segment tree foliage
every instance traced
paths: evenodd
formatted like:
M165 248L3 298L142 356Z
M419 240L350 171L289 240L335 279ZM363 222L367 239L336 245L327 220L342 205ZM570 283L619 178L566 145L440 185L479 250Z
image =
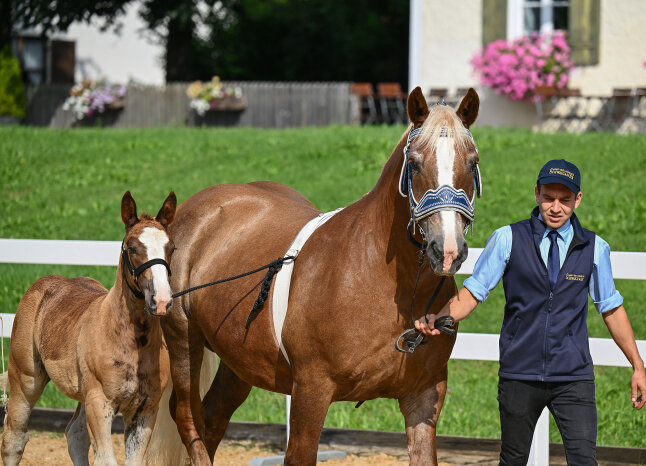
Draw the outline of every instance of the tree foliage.
M409 0L223 0L221 8L213 10L206 20L211 32L206 41L214 73L228 79L320 81L326 80L381 81L406 82L408 67L408 36Z
M167 82L209 78L219 74L223 79L323 81L327 80L380 81L406 82L408 65L408 32L409 0L139 0L138 11L150 30L155 31L166 49L164 57ZM130 0L102 0L95 2L72 0L1 0L4 9L8 1L11 5L13 24L28 27L39 25L46 32L52 30L65 31L73 21L89 21L94 18L102 18L102 28L118 28L120 18Z

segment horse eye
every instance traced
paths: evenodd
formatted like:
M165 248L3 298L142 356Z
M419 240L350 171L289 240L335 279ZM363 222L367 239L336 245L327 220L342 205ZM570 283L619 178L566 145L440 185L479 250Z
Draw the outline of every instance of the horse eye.
M129 247L128 249L131 254L136 254L137 251L136 250L134 247Z
M413 172L414 173L418 173L420 170L420 164L416 161L410 158L408 162Z

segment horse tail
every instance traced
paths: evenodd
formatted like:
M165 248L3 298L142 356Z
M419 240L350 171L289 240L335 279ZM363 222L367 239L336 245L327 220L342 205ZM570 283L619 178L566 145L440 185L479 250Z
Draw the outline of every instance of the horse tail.
M161 397L156 421L147 450L147 459L145 465L181 465L190 464L190 459L180 437L175 423L170 414L169 402L172 391L172 381L169 377L168 383ZM200 374L200 397L203 398L213 382L218 366L218 359L215 354L205 348Z
M9 382L8 371L7 371L0 374L0 390L7 392L10 392L10 384Z

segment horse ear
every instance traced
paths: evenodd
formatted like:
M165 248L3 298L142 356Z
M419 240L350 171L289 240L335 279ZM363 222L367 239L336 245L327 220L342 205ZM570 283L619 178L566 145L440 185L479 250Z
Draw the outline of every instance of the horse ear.
M418 86L412 91L408 97L407 108L407 112L410 120L413 124L415 126L421 125L425 120L429 113L428 106L420 87Z
M469 88L468 92L462 100L458 109L457 112L458 117L460 118L466 128L469 128L477 118L479 109L479 97L477 93L473 88Z
M171 191L157 214L156 219L165 229L171 224L174 219L177 205L177 200L174 192Z
M122 199L121 208L121 216L122 220L126 227L126 232L128 232L138 221L136 206L136 203L131 195L130 191L126 191Z

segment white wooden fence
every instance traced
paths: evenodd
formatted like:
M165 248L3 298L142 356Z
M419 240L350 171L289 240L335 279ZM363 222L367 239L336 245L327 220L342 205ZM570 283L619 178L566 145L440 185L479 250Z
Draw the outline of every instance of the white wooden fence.
M0 239L0 263L43 264L117 266L119 261L121 241L76 241L56 240ZM498 334L459 333L451 358L456 359L494 361L499 361ZM614 279L627 279L646 280L646 252L611 252L611 261ZM594 364L604 366L630 366L624 355L611 339L590 338L590 350ZM549 412L545 408L538 422L534 435L529 465L542 466L549 464ZM460 274L471 274L478 258L483 250L479 248L470 248L468 259L461 267ZM2 336L10 337L14 314L4 312L1 316L3 323ZM636 342L642 356L646 355L646 340L641 340ZM286 410L289 420L289 396Z

